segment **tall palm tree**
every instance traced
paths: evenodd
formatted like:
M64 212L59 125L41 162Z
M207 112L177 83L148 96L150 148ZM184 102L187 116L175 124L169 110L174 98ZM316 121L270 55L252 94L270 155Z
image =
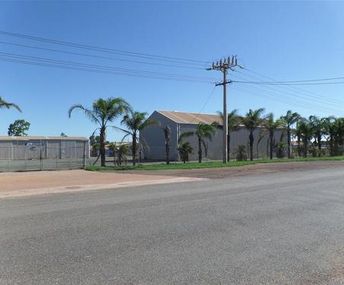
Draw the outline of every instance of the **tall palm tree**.
M227 116L228 126L227 145L227 161L230 161L230 148L231 136L231 132L232 132L238 129L240 122L241 117L238 115L238 111L239 110L235 109L230 112L229 112ZM219 111L217 112L222 119L222 121L224 120L224 116L222 112Z
M269 150L270 148L269 155L271 160L273 157L273 149L275 144L274 139L274 134L277 129L282 126L282 121L280 120L275 120L274 117L273 113L269 113L263 121L263 125L267 131L269 135Z
M171 131L171 129L169 125L164 126L166 127L162 127L163 135L164 133L165 146L166 162L166 164L169 164L170 162L169 156L170 150Z
M6 101L0 97L0 109L8 109L13 108L19 111L20 113L21 111L21 110L19 106L13 103L10 103Z
M99 144L101 162L101 166L106 166L105 155L105 151L106 131L109 124L119 116L130 110L130 106L124 99L120 98L110 98L104 99L100 98L94 101L91 108L87 108L80 104L73 105L68 112L69 117L71 117L72 112L77 109L82 110L86 116L94 123L98 124L98 128L93 132L99 131L99 137L100 135Z
M242 118L242 124L246 127L249 132L249 137L250 155L250 159L252 162L253 158L253 152L254 136L253 134L254 130L260 126L262 122L262 116L265 110L264 108L260 108L256 110L254 110L250 109L246 116Z
M181 142L184 137L188 137L194 135L197 137L198 143L198 162L200 163L202 162L203 152L203 147L206 153L207 149L206 140L211 140L213 135L215 134L216 129L216 125L214 124L208 125L210 124L199 123L195 131L185 132L181 134L179 138L179 142Z
M125 125L126 129L117 128L119 129L126 133L127 134L123 137L123 141L127 136L132 136L132 158L133 166L137 165L136 164L136 161L137 145L139 138L139 133L145 128L151 125L157 124L156 120L151 119L147 119L147 113L143 112L139 112L130 110L127 114L125 114L120 124ZM145 143L144 142L142 137L141 140L141 144Z
M288 158L291 158L291 128L301 117L297 112L293 112L290 110L288 110L285 116L280 116L284 123L284 126L287 130L287 135L288 153Z

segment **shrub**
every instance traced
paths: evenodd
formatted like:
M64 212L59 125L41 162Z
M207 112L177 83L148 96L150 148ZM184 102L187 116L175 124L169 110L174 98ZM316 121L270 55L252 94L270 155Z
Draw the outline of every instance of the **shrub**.
M239 145L236 152L236 158L238 161L242 161L247 160L247 156L246 149L245 145Z
M276 147L276 154L277 158L284 158L286 153L286 145L282 142L281 142L277 144Z

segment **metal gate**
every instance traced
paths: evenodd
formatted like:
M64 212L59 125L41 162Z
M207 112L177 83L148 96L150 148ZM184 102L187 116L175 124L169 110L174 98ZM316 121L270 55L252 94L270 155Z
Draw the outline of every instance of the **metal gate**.
M36 141L32 140L33 141L14 141L0 144L0 172L17 171L51 170L68 169L80 169L85 167L88 162L88 141L63 141L59 140L53 141L48 141L40 140Z

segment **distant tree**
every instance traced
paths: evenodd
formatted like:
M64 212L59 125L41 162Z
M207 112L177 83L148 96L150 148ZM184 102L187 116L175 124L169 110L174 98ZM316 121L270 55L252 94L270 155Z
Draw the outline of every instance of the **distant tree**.
M187 162L185 161L189 161L189 154L191 154L193 150L189 142L184 142L179 145L178 150L180 157L184 164L185 163Z
M104 99L100 98L93 103L91 108L87 108L80 104L74 105L68 110L69 117L71 117L72 112L76 109L83 111L88 118L99 126L95 131L99 130L99 146L101 162L101 166L105 166L106 162L106 153L105 149L106 137L106 132L107 128L111 122L131 109L129 104L125 100L121 98L110 98Z
M63 137L69 137L63 132L61 132L60 136Z
M262 122L262 116L264 112L264 108L259 108L261 109L254 110L250 109L246 116L242 118L242 123L246 128L249 132L249 137L250 155L250 159L252 162L253 158L253 152L254 136L253 134L254 130L260 126Z
M287 149L288 154L288 158L291 158L291 137L292 131L291 133L291 128L299 119L300 121L301 116L297 113L290 110L288 110L285 116L280 116L284 123L284 126L287 130L287 137L288 151Z
M28 131L30 127L30 123L28 121L22 120L17 120L13 122L15 123L10 124L8 130L8 135L11 136L27 136L27 131Z

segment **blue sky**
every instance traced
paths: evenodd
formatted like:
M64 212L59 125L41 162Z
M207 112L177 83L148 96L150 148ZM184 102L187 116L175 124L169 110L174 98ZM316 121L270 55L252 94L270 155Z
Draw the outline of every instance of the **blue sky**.
M343 76L344 48L344 2L257 2L204 1L136 2L49 1L17 2L0 2L0 30L135 52L174 57L181 57L206 62L230 55L237 55L240 63L247 68L230 74L232 79L263 81L271 77L276 80L293 80ZM95 127L80 113L68 119L67 110L71 105L79 103L89 106L99 97L123 97L137 110L149 113L155 110L171 110L214 113L222 108L222 89L209 82L221 78L220 74L206 70L145 65L120 61L121 56L111 55L112 60L79 56L26 48L0 43L0 52L32 56L133 69L142 74L141 70L176 74L206 78L208 82L161 80L28 65L0 60L0 96L9 101L19 104L23 110L21 114L15 111L1 110L0 134L6 134L8 125L16 119L25 119L31 122L30 135L59 135L62 131L69 135L89 136ZM343 116L343 98L344 85L298 86L261 86L234 84L229 87L228 109L238 109L243 114L250 108L265 107L267 112L273 112L278 116L291 109L305 116L312 114L323 116L334 115ZM0 34L0 42L5 42L100 55L104 53L85 51L11 37ZM122 135L111 130L108 134L109 139L119 139Z

